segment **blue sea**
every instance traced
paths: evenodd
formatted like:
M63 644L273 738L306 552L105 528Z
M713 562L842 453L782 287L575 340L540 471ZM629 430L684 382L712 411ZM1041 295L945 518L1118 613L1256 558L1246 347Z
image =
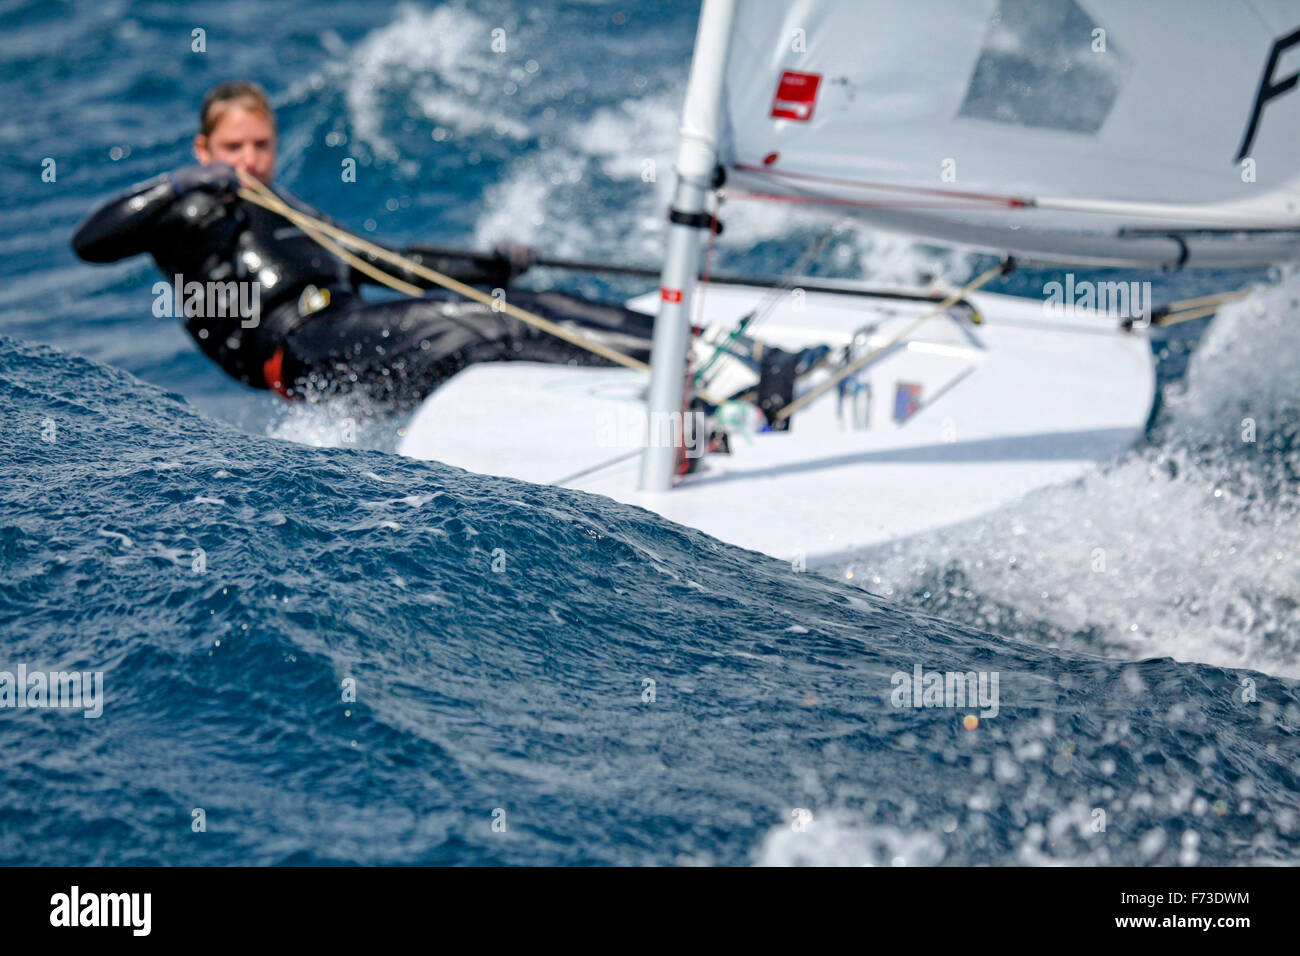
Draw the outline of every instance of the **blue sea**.
M1300 542L1296 492L1300 476L1300 282L1289 273L1106 274L1153 281L1157 303L1257 283L1261 292L1209 319L1154 333L1160 394L1145 442L1094 475L946 532L899 542L814 575L597 496L490 477L395 455L403 419L363 415L356 443L340 441L336 409L292 406L233 382L201 355L176 322L153 316L155 266L145 258L94 268L73 257L68 236L98 201L189 158L199 98L215 81L246 76L266 85L280 114L282 185L351 226L386 240L484 247L507 237L559 254L652 265L660 248L677 120L698 10L694 3L239 2L207 5L5 0L0 33L0 512L0 703L6 671L102 673L102 713L0 706L0 864L466 864L1234 865L1300 860ZM963 281L990 260L858 229L840 233L809 270L816 275ZM769 276L786 270L826 228L816 217L736 205L715 255L717 269ZM948 671L997 677L997 706L912 707L911 688ZM618 299L638 285L538 270L524 284ZM1023 269L994 288L1033 297L1055 273ZM339 178L343 158L358 160L356 183Z

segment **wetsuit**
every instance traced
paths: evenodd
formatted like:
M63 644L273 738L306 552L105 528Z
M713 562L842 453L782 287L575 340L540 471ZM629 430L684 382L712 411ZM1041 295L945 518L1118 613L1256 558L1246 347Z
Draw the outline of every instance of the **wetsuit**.
M423 298L366 303L356 291L359 285L373 280L334 257L284 218L238 198L178 187L174 173L144 183L98 209L76 232L72 245L81 259L105 263L148 252L170 281L179 274L185 283L258 283L260 308L250 317L234 309L185 306L185 326L202 351L237 379L257 388L272 388L289 398L358 391L384 406L401 409L416 404L448 378L471 363L510 360L607 366L605 360L484 305L442 292ZM629 310L560 293L511 291L507 301L643 360L648 357L653 318ZM402 251L411 260L471 285L503 288L513 276L510 262L502 256L463 257L422 250L417 246ZM360 252L359 257L420 288L433 288L426 280ZM286 203L317 218L332 221L285 192L275 191Z

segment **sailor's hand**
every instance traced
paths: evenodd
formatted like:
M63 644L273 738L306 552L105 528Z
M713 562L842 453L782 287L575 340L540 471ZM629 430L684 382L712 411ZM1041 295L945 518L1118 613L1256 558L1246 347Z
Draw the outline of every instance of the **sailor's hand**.
M499 242L494 247L494 254L509 263L512 278L521 274L533 265L536 259L536 253L532 247L518 243L508 242Z
M177 195L184 195L192 191L199 190L218 196L228 195L235 196L240 188L240 182L236 169L225 163L212 163L205 165L190 165L181 167L171 172L169 176Z

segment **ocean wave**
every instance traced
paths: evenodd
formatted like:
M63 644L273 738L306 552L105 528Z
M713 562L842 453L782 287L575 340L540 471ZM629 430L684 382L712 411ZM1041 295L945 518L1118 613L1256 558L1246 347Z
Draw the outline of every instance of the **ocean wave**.
M0 516L2 669L103 671L105 698L98 720L59 710L0 708L0 747L8 771L0 816L0 863L583 863L928 862L959 863L1144 862L1230 863L1293 860L1298 840L1300 690L1266 675L1159 659L1130 665L1000 637L919 613L597 496L483 476L363 449L314 448L242 433L119 371L48 348L0 337ZM1000 676L996 715L974 706L896 706L895 693L917 669Z

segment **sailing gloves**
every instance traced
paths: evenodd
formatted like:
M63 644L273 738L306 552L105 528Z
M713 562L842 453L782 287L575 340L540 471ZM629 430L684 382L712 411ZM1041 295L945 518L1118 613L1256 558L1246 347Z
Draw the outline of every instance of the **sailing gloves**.
M240 187L240 181L234 167L224 163L213 163L205 165L189 165L181 167L168 174L172 185L178 197L199 189L214 196L235 195Z

